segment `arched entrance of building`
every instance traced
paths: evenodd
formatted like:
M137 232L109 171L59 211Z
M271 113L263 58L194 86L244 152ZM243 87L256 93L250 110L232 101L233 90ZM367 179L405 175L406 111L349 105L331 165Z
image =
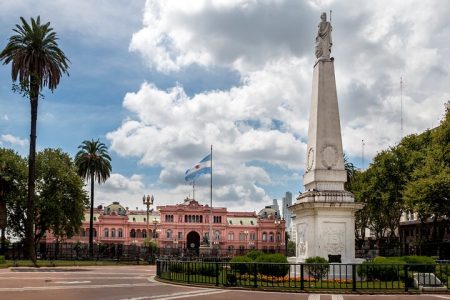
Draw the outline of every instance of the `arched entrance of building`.
M200 236L196 231L192 231L187 234L187 243L186 243L188 251L194 251L198 252L198 251L200 244Z

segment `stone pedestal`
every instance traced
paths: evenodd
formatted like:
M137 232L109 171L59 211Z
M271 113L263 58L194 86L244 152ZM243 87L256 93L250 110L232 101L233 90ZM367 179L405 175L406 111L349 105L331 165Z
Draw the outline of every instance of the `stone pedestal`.
M328 259L329 255L340 255L341 263L350 263L354 262L355 254L355 227L354 212L362 208L362 204L348 201L335 202L337 196L346 200L354 198L351 193L345 191L337 192L314 192L306 192L297 198L297 203L290 207L292 211L296 216L295 223L297 234L296 262L304 262L306 258L318 256ZM312 199L319 200L323 201L312 201Z
M199 250L199 255L202 256L211 256L212 252L212 247L208 245L200 245Z

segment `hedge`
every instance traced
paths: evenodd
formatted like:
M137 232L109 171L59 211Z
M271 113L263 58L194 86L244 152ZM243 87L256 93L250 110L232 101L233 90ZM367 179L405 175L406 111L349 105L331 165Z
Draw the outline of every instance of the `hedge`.
M234 271L241 274L252 274L254 269L253 268L253 262L254 262L252 258L245 256L235 256L230 262L230 269Z
M259 257L254 261L258 263L258 272L263 275L279 277L283 277L288 273L289 269L289 265L286 256L279 254L266 254Z
M325 258L317 256L315 257L306 258L305 263L310 264L312 265L306 265L306 269L309 275L313 277L316 281L321 279L328 273L329 267L328 261Z
M435 272L435 263L432 258L424 256L404 256L402 257L376 257L374 260L365 262L358 267L357 271L359 276L371 280L394 281L404 279L405 277L403 265L408 264L408 271L430 273Z

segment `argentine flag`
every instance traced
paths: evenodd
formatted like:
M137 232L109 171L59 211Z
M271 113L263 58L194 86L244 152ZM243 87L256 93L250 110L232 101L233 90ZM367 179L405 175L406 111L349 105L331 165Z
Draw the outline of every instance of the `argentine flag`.
M201 160L201 161L190 168L185 172L185 180L189 182L189 181L193 181L201 175L204 174L209 174L211 171L211 166L209 163L211 160L211 154L209 154Z

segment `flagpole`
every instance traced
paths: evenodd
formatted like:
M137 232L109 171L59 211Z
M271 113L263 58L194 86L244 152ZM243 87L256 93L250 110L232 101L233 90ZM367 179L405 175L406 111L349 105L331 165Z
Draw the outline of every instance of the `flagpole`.
M193 200L195 200L195 178L193 181Z
M212 162L213 158L212 153L212 143L211 145L211 153L210 168L211 166L210 173L210 210L210 246L212 247L213 236L212 229L213 216L212 215Z

